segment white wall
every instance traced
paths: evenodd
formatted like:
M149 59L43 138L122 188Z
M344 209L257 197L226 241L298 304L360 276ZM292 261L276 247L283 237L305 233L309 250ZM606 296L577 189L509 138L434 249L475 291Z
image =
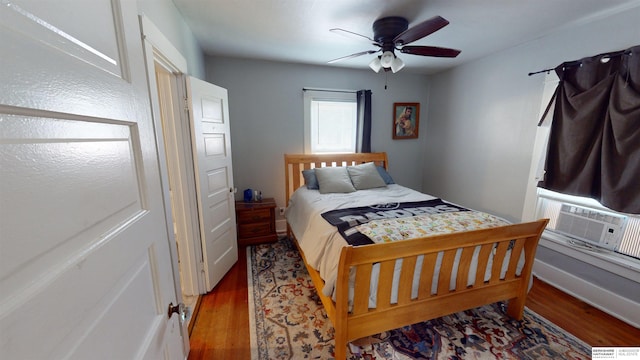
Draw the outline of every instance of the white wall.
M426 115L428 91L428 84L425 76L400 72L396 74L388 74L388 89L384 90L385 74L377 74L370 70L358 70L232 58L210 57L206 59L207 81L228 89L235 186L239 189L237 200L242 198L242 190L249 188L262 190L264 197L274 197L279 207L284 206L284 153L303 153L303 87L358 90L363 89L372 89L372 151L386 151L389 157L390 172L397 183L419 190L422 185L422 162L421 158L424 147ZM402 140L392 140L393 102L420 102L422 115L418 139Z
M187 61L188 70L189 74L204 80L204 59L203 54L192 32L185 22L180 13L171 0L137 0L138 11L140 15L146 15L182 55Z

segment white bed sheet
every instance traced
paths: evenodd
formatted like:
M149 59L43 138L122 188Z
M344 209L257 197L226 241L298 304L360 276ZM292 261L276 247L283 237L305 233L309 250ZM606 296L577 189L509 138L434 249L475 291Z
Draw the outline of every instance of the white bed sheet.
M317 190L310 190L303 186L296 190L292 195L285 213L286 218L304 254L308 264L318 271L325 282L323 293L327 296L334 296L334 291L340 254L342 248L348 245L335 226L328 223L320 214L330 210L363 206L391 202L410 202L431 200L437 198L396 184L391 184L385 187L363 190L350 193L322 194ZM375 298L377 283L377 277L378 267L374 266L372 277L369 306L374 308L377 302ZM397 287L402 261L398 260L396 264L392 289L391 303L395 303L397 299ZM475 269L477 261L477 250L471 265L469 277L470 285L475 279ZM419 277L419 272L415 272L412 297L417 297ZM501 277L504 276L510 255L509 251L503 264ZM434 276L432 292L437 290L437 272ZM518 269L519 274L524 261L524 254L521 254ZM485 281L490 276L491 262L485 274ZM417 270L422 266L422 256L417 261ZM455 288L455 276L451 277L451 286ZM436 265L437 270L442 257L439 256ZM458 254L454 267L456 269L460 253Z
M436 198L396 184L391 184L385 187L362 190L350 193L336 193L322 194L317 190L310 190L303 186L296 190L292 195L285 213L286 218L303 252L308 263L319 272L325 283L324 293L328 296L332 294L336 279L339 257L342 247L347 246L347 242L340 234L335 227L322 218L321 214L330 210L363 206L388 202L402 202L431 200Z

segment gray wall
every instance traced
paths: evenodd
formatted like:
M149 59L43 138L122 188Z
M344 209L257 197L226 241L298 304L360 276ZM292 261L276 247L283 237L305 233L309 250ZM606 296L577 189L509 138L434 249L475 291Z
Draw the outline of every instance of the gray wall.
M541 103L544 75L526 76L530 72L554 67L562 62L626 48L640 44L640 6L615 15L574 26L570 26L537 40L487 57L432 77L426 138L426 149L424 160L423 190L429 193L518 221L523 213L533 146ZM540 250L537 259L620 295L629 297L629 281L588 264L548 249Z
M201 79L204 79L205 70L203 53L192 32L183 19L182 16L171 0L137 0L138 11L140 15L146 15L180 53L184 56L187 61L188 70L189 74Z
M285 206L283 154L288 153L303 153L303 88L347 89L351 90L372 89L372 151L384 151L388 153L391 173L397 183L419 190L422 186L422 155L426 138L424 127L428 120L426 115L428 92L428 82L425 76L399 72L395 74L377 74L369 70L358 70L220 57L207 57L206 62L206 80L228 89L234 174L234 182L239 191L237 199L242 199L242 189L249 188L262 190L264 197L275 197L278 206ZM392 140L393 102L419 102L421 106L421 119L418 139ZM388 89L384 89L386 76Z
M430 79L431 85L429 115L424 163L423 191L481 210L485 210L512 220L521 219L541 101L544 75L526 76L530 72L554 67L563 62L610 51L620 50L640 43L640 6L620 14L577 26L567 27L538 40L503 51L434 76Z

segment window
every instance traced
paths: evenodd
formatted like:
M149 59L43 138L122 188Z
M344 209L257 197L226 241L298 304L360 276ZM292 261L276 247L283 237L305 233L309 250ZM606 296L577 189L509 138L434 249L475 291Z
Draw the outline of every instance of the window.
M598 251L608 250L640 260L640 216L613 211L603 206L594 199L583 197L572 196L538 188L536 193L537 201L536 217L540 218L545 217L550 219L547 230L567 239L569 244L582 249ZM553 111L549 111L544 123L539 127L536 141L540 153L535 155L540 159L537 164L536 181L541 180L544 175L544 163L546 148L546 143L550 130L550 122ZM546 75L542 110L544 110L559 80L554 72Z
M305 127L304 141L305 153L356 153L357 119L357 106L356 93L352 91L310 90L304 90L304 109Z

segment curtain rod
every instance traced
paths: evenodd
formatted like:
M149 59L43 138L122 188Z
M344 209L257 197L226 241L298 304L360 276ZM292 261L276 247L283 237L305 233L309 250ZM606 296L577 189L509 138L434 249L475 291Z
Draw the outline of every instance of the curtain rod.
M306 91L312 91L331 92L352 93L357 93L357 91L353 90L334 90L328 89L310 88L304 88L301 90Z
M595 56L606 57L610 57L624 55L630 55L632 54L631 50L621 50L623 51L618 51L600 54ZM548 73L555 70L555 68L548 68L550 69L539 70L541 71L532 72L528 73L528 77L536 74L544 73ZM565 66L567 67L578 66L582 65L582 60L578 60L576 61L564 62L566 63L570 63Z
M534 72L530 72L529 71L528 76L536 75L535 74L545 73L549 73L551 71L555 70L555 68L550 68L548 69L541 70Z

